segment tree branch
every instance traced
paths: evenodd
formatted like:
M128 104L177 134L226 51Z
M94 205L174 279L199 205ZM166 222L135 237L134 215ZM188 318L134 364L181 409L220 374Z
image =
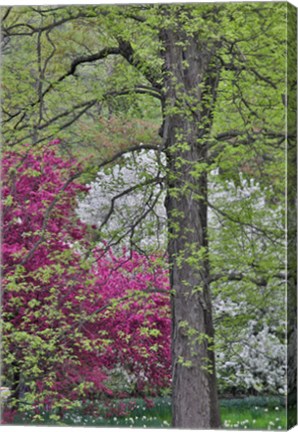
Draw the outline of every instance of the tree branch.
M118 152L112 157L104 161L100 164L98 165L98 169L100 169L107 165L112 163L124 155L131 152L135 152L143 150L149 150L160 151L159 147L154 145L144 144L141 145L133 146Z
M24 265L32 256L35 252L39 246L45 239L45 234L50 215L55 206L59 200L61 196L61 195L66 189L69 185L72 182L82 174L82 171L80 171L70 177L64 184L56 196L48 207L45 213L41 229L41 234L39 239L19 264Z
M92 100L84 102L74 106L70 109L56 116L44 123L37 126L35 130L41 130L46 128L60 119L69 115L75 110L80 108L84 108L74 119L62 126L60 130L64 129L71 124L79 117L98 102L96 99L92 99ZM105 93L100 101L102 101L110 97L118 97L128 95L132 93L139 94L147 94L160 100L161 100L161 94L156 88L139 85L132 89L126 89L119 91L110 91ZM26 128L28 124L24 124L19 127L16 127L25 119L25 114L23 114L18 122L18 124L14 126L14 130L18 130L19 131ZM31 134L24 137L20 140L12 144L15 145L22 141L27 139L31 137ZM19 114L19 113L12 116L4 122L7 123ZM5 131L5 130L1 132L5 135ZM7 115L9 113L4 113Z
M111 203L110 208L104 220L101 224L99 228L100 231L102 229L104 225L106 225L110 218L114 210L115 203L117 199L119 199L124 196L129 194L134 191L140 189L145 186L147 186L151 184L156 184L164 182L164 178L156 177L143 182L143 183L132 186L129 188L116 195L111 199Z
M225 279L228 281L240 281L244 279L247 279L252 282L256 285L262 287L268 286L267 285L268 281L263 277L259 278L254 278L241 272L237 271L231 271L233 272L214 274L215 275L210 275L209 279L209 283L215 282L221 279ZM274 275L273 276L273 277L284 280L286 277L285 273L281 272Z
M87 14L83 14L81 11L79 14L72 16L70 15L58 21L54 21L54 22L43 27L35 27L27 23L26 24L22 23L15 24L10 26L11 27L4 28L5 33L6 31L7 36L32 36L36 33L40 32L42 33L46 31L50 31L56 27L60 26L72 20L89 17L90 18L95 18L94 14L90 16ZM16 28L21 28L23 27L32 30L29 32L9 33Z
M7 7L3 16L1 20L2 23L6 20L12 9L12 7Z
M208 200L207 205L215 211L225 217L232 222L236 223L240 225L248 227L254 230L255 231L260 233L270 240L271 242L280 244L279 243L277 238L275 237L273 232L270 232L265 230L250 223L246 222L240 220L235 218L226 212L211 204Z
M161 90L162 86L159 81L159 76L146 64L142 61L137 58L135 53L130 42L125 40L118 36L117 41L118 39L120 53L127 61L127 62L133 66L142 73L147 80L152 84L154 88Z
M255 75L258 79L263 81L270 85L270 86L276 90L277 90L277 85L268 77L263 75L254 68L253 67L236 65L234 63L230 62L231 63L225 63L221 58L221 64L224 69L228 71L231 71L239 73L244 71L251 72Z
M59 83L60 83L69 76L74 75L76 70L79 65L96 61L101 60L111 55L120 55L120 50L116 47L106 47L98 52L91 55L82 56L78 57L72 61L70 68L67 72L60 77L53 83L50 84L43 93L42 96L43 97L53 88ZM39 99L35 104L40 102Z
M104 97L108 97L110 96L114 97L126 95L133 93L142 94L147 94L160 100L162 100L162 98L160 90L156 88L140 85L136 85L133 89L129 89L120 91L111 91L106 93Z
M74 109L80 108L84 108L82 110L75 114L73 118L68 121L64 124L59 127L59 131L60 131L68 127L72 124L93 106L96 102L96 100L92 100L78 105ZM37 126L37 130L40 130L45 128L56 121L60 118L64 117L72 113L72 110L69 110L69 111L62 113L54 118L54 119L49 120L46 124ZM10 144L10 148L32 137L31 133L27 135ZM51 133L51 134L45 137L43 137L35 141L35 145L43 141L50 139L54 136L54 133ZM26 126L27 125L23 125L22 127L17 130L23 130ZM5 134L5 131L1 133ZM55 135L57 132L56 130Z

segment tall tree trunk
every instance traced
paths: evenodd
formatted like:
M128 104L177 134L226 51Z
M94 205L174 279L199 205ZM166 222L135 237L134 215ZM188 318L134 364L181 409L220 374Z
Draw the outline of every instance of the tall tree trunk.
M164 28L160 34L164 45L164 69L165 99L163 138L167 154L168 166L167 185L168 189L166 203L169 237L168 248L172 294L172 390L173 426L180 428L215 428L220 426L213 345L214 333L213 329L211 303L208 280L209 276L207 227L207 173L202 164L207 161L207 148L202 139L210 125L210 97L208 107L204 109L204 98L207 92L212 95L216 90L216 79L214 78L211 85L207 77L213 51L199 40L198 35L188 36L178 26L174 28Z

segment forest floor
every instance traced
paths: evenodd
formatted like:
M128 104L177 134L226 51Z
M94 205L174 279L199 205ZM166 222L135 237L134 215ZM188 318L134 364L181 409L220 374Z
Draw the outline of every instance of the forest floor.
M239 429L286 430L286 413L284 403L280 397L249 397L248 398L238 399L221 400L220 405L222 424L222 428L227 429ZM135 406L129 415L124 416L111 415L107 417L105 415L93 416L87 415L80 411L66 413L63 420L59 425L87 426L98 427L164 428L169 428L171 424L171 403L170 398L155 398L153 407L149 408L142 399L129 400L134 402ZM23 420L16 422L19 424L30 423L23 416ZM117 408L117 401L111 406L111 411ZM50 424L45 418L43 424Z

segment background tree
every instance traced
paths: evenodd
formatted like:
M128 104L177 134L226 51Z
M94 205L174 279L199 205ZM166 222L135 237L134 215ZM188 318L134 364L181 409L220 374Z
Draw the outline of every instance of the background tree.
M210 293L212 257L207 220L208 207L215 209L225 220L226 228L233 221L236 235L246 236L248 226L260 238L284 242L279 231L267 226L260 228L248 205L233 206L234 214L209 202L208 193L210 186L208 180L212 169L219 168L221 180L232 179L238 186L240 173L259 182L268 205L282 205L284 186L285 115L284 60L286 41L283 29L286 24L287 5L282 3L238 4L165 5L137 5L121 7L103 7L3 8L4 78L4 132L9 146L19 146L29 140L35 147L54 135L64 140L71 133L73 143L84 134L85 142L101 142L103 124L116 118L129 125L130 136L140 137L138 125L152 123L152 131L142 132L144 146L166 154L167 166L164 182L167 192L166 206L168 223L168 250L172 299L173 425L179 427L218 427L219 423L213 346L214 342ZM114 145L97 149L93 164L112 153L113 162L125 151L135 150L135 145L119 138L114 128L109 137ZM269 270L269 263L261 260L260 264L250 256L244 269L257 269L260 275ZM82 155L82 148L78 146L64 149ZM18 56L20 63L15 69L14 51L22 53ZM22 79L23 70L30 71L30 79ZM159 120L162 126L159 130L161 140L157 135ZM136 230L132 223L131 232Z

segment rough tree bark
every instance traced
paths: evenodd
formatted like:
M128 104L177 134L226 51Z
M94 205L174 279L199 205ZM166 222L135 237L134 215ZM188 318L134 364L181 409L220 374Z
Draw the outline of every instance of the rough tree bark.
M214 76L210 81L210 67L213 50L200 40L199 35L187 36L177 24L176 28L164 28L161 33L161 38L164 45L164 82L165 95L163 137L168 163L166 207L167 211L169 236L168 249L172 295L172 356L173 360L172 381L172 393L173 427L184 428L215 428L220 426L220 419L217 394L214 354L212 347L214 333L212 321L211 301L208 283L209 275L207 228L207 175L205 171L198 175L192 174L193 167L199 168L198 164L207 160L207 145L202 143L202 138L210 125L210 97L207 112L203 105L206 92L214 99L218 79Z

